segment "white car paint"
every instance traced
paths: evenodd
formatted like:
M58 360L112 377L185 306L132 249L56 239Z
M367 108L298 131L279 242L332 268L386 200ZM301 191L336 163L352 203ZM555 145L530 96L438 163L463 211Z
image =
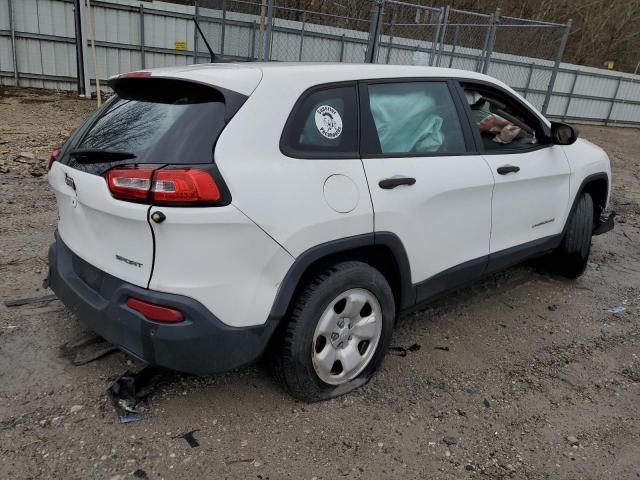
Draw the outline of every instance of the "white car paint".
M222 207L198 208L184 208L152 207L152 213L157 210L166 215L166 220L160 224L152 223L155 237L156 259L149 288L162 292L180 294L196 299L228 325L238 327L263 324L268 316L279 285L294 260L291 256L233 205Z
M400 237L409 256L412 283L417 283L468 260L561 231L581 181L590 173L610 172L607 156L584 140L567 147L554 147L533 153L495 156L467 155L453 157L352 159L301 159L285 156L278 147L284 125L296 101L305 90L319 84L360 79L429 77L480 80L500 86L534 110L521 96L499 81L475 72L430 67L332 64L254 64L175 67L150 71L152 76L184 79L233 90L250 96L219 137L213 157L231 193L232 206L199 208L162 208L167 221L152 226L155 239L155 266L150 272L154 241L146 218L150 207L112 199L103 179L55 163L49 178L58 199L61 237L76 254L97 267L121 279L159 291L186 295L201 302L224 323L236 327L264 324L281 283L294 260L305 251L332 240L379 231L391 231ZM396 175L413 176L417 181L414 186L381 191L377 181ZM64 182L64 173L81 179L76 208L70 206L75 194ZM496 167L506 163L521 165L521 173L502 177L494 174ZM115 260L116 253L143 264L139 269ZM536 229L531 226L549 218L555 220Z
M570 168L562 147L555 145L528 152L508 154L482 154L491 168L496 185L493 190L492 211L491 242L490 251L493 253L562 232L568 211L570 195ZM509 165L520 167L519 172L502 175L497 173L498 167Z
M153 264L153 242L151 229L147 221L148 205L120 201L112 197L104 178L94 175L54 162L48 176L49 182L55 191L59 213L58 230L61 238L74 253L92 265L109 274L138 286L147 287ZM69 183L75 184L75 189Z

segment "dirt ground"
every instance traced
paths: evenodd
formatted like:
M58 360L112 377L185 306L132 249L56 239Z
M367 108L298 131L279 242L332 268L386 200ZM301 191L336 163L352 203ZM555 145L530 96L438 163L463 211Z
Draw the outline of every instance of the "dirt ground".
M169 374L151 397L152 418L134 423L120 424L105 391L118 374L141 366L120 352L82 366L74 366L61 352L61 346L82 336L84 328L57 300L44 304L9 308L0 305L0 478L123 479L127 478L380 479L410 478L619 479L640 478L640 158L640 130L584 126L582 135L607 149L612 160L614 176L613 208L619 215L615 231L594 239L592 260L585 275L576 281L553 277L534 263L516 267L450 296L426 310L401 318L392 345L403 347L419 344L403 357L390 355L373 381L355 393L311 406L294 401L273 382L262 365L206 379ZM46 255L56 224L54 196L46 181L45 163L52 146L66 137L93 109L93 103L60 94L0 88L0 301L48 294L40 285L46 273ZM192 449L180 435L193 430L199 446ZM621 314L608 311L617 305L626 308Z

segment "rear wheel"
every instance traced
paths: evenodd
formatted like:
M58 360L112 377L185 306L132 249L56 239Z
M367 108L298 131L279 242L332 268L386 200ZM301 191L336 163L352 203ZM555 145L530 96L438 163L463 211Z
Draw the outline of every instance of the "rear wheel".
M592 197L587 193L582 193L574 210L569 219L563 240L553 256L553 269L562 275L571 278L575 278L581 275L585 270L589 259L594 221L594 210Z
M392 291L383 275L377 270L362 262L344 262L331 267L311 280L296 299L279 347L272 353L271 364L274 375L294 397L306 401L317 401L337 396L348 392L367 382L382 362L390 341L394 322L395 307Z

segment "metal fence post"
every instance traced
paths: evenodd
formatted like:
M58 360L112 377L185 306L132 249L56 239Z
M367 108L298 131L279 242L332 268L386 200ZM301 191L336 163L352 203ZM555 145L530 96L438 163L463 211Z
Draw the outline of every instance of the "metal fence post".
M497 8L495 14L492 15L488 41L483 64L482 73L486 74L488 71L492 54L494 49L497 31L497 26L500 21L500 16L501 12L500 8Z
M252 23L252 30L250 49L250 58L254 59L255 58L256 58L255 50L256 44L256 35L257 25L255 19Z
M542 115L546 115L552 93L554 88L557 75L564 53L572 25L572 19L569 19L566 25L555 60L551 76L541 111Z
M610 107L608 111L607 117L605 121L605 126L608 126L614 107L616 103L616 99L618 95L623 79L623 77L619 77L615 92L612 98Z
M273 12L273 6L274 0L268 0L267 8L267 12L265 40L264 44L265 46L265 50L264 57L265 61L271 61L272 36Z
M450 58L448 68L452 68L454 57L455 52L459 38L459 27L457 24L454 31L454 36L452 49L450 53Z
M81 24L79 4L79 0L74 0L74 20L75 38L76 56L77 80L78 92L80 96L84 96L86 92L85 88L83 72L84 72L84 68L83 64L84 60L82 53L82 45Z
M198 64L198 33L197 28L194 27L194 50L193 48L194 57L193 55L194 64ZM198 21L199 12L199 8L198 1L194 0L194 18Z
M387 46L387 50L385 62L387 64L389 64L390 59L393 40L393 31L397 16L397 8L394 4L393 11L390 25L389 34L389 41Z
M487 30L483 44L481 53L476 62L476 66L475 71L480 72L484 71L484 66L486 53L491 35L493 24L494 13L489 16L489 23L487 26Z
M15 28L13 12L13 0L8 0L8 12L10 28L11 41L12 51L12 55L14 70L14 76L15 86L19 86L19 71L17 59L16 40Z
M222 16L221 35L220 46L221 44L220 50L221 48L220 54L223 55L224 53L225 39L225 35L226 17L227 9L226 0L223 0L222 5Z
M345 41L345 34L342 34L341 39L340 55L339 62L343 62L344 55Z
M300 41L300 46L299 50L298 61L302 60L303 49L304 43L304 36L305 32L306 18L307 11L306 10L303 12L301 28Z
M445 10L444 7L441 7L438 17L437 26L435 30L434 36L432 40L431 45L429 60L429 67L434 65L435 56L439 41L440 41L440 33L442 25L445 20L444 19ZM430 13L433 15L433 12Z
M141 3L139 9L140 27L140 43L141 65L142 69L146 68L145 51L145 31L144 8L144 4Z
M573 80L567 101L564 112L562 116L562 120L564 121L569 111L570 105L572 100L572 96L574 92L578 77L579 77L579 70L574 71L574 76Z
M372 5L372 10L367 48L365 54L365 63L374 63L376 58L379 42L380 25L384 9L384 0L375 0Z
M448 4L445 8L444 20L443 23L440 38L440 42L438 50L436 66L439 67L441 62L442 53L444 48L444 44L446 39L446 35L449 18L450 10L451 7Z
M535 63L533 61L530 65L529 71L528 73L526 82L525 87L523 91L523 96L526 100L529 90L533 73L535 67Z

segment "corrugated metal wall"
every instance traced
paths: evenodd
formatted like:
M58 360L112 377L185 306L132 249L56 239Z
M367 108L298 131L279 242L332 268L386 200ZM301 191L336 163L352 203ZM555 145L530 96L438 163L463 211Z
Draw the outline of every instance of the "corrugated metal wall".
M103 80L118 73L144 68L194 63L194 25L191 19L194 13L194 7L153 1L115 0L106 1L93 0L98 75ZM77 88L73 0L13 0L13 24L20 86L72 90ZM547 116L573 121L604 122L640 125L640 77L570 64L561 64L550 100ZM280 61L327 61L364 62L368 33L309 23L305 24L303 41L300 22L275 18L273 26L271 60ZM263 39L259 31L260 16L226 11L223 52L223 33L222 11L200 8L199 15L201 25L214 50L228 57L243 59L257 59ZM488 73L512 86L538 107L542 106L553 68L552 61L493 52ZM382 35L379 57L392 64L428 64L432 53L432 43L404 38L394 37L388 53L389 36ZM0 0L0 85L15 85L12 36L8 0ZM442 45L439 65L475 70L481 51L473 49ZM199 61L208 60L203 42L198 40ZM176 43L186 43L186 50L176 50ZM88 62L93 77L93 61Z

